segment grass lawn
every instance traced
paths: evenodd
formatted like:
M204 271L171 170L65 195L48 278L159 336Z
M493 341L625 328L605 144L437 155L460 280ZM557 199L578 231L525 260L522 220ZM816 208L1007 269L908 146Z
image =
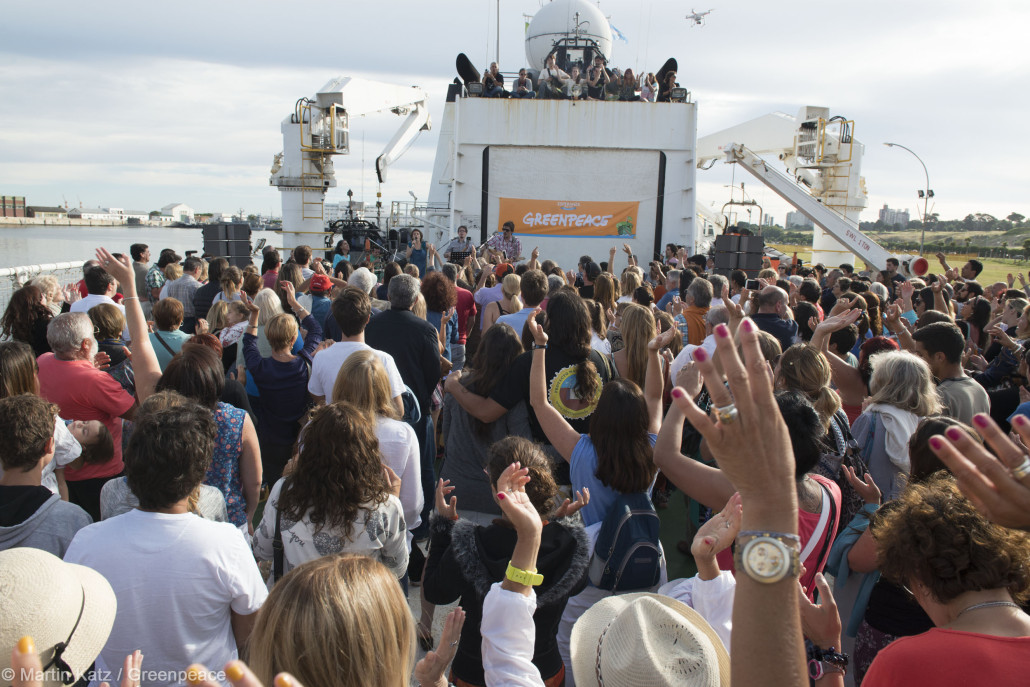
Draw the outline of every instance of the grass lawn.
M978 257L974 254L958 253L949 253L946 258L952 267L959 267L970 258L978 258L984 265L984 269L978 280L981 284L986 285L999 281L1003 282L1007 281L1007 275L1021 273L1025 275L1030 271L1030 263L1024 260ZM772 247L789 255L797 252L799 258L808 264L811 258L811 246L807 246L783 244L768 244ZM940 265L935 256L931 254L926 256L930 263L931 269L937 272L941 271ZM1030 276L1026 276L1029 284ZM1017 288L1019 284L1018 278L1016 284Z

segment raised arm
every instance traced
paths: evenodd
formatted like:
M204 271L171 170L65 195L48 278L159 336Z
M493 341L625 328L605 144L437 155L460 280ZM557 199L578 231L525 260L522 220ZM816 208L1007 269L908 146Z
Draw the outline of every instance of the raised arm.
M680 450L682 442L682 433L685 416L675 403L670 408L658 434L658 439L654 448L654 460L656 465L669 480L691 498L714 510L721 510L735 491L734 487L720 470L683 455ZM677 393L683 393L683 388L677 388L673 390L674 399Z
M536 315L542 310L538 308L526 319L535 342L530 377L530 399L533 410L541 427L553 446L566 461L570 461L573 450L580 439L579 433L575 431L562 415L547 401L546 386L545 358L548 336L536 321ZM659 381L659 404L660 400L660 379Z
M886 326L889 331L897 336L899 344L902 349L914 352L916 351L915 343L908 329L902 321L901 312L901 306L898 302L889 306L884 313L884 318Z
M644 392L649 414L649 424L648 433L658 434L662 424L662 400L664 388L664 375L660 350L668 346L679 333L676 328L672 327L650 341L647 346L647 363Z
M135 295L135 275L127 255L120 260L116 259L107 249L101 247L96 250L96 255L101 264L122 286L123 290L130 295L123 299L126 318L131 340L130 348L137 398L140 403L153 394L161 375L160 365L151 343L145 317L138 299Z

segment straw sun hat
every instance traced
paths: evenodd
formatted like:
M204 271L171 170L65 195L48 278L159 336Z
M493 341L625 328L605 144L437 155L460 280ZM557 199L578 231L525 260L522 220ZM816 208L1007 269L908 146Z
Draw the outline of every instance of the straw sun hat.
M116 610L116 598L108 582L97 572L87 567L66 563L48 552L31 548L15 548L0 551L0 675L10 676L11 651L21 637L28 635L33 638L45 673L44 685L62 685L60 673L68 669L77 680L88 669L105 644L114 622Z
M582 687L617 687L628 685L643 687L673 685L680 687L727 687L730 683L730 663L727 651L715 632L703 617L687 605L672 598L650 593L633 593L605 598L586 611L575 624L571 637L572 666L576 683Z

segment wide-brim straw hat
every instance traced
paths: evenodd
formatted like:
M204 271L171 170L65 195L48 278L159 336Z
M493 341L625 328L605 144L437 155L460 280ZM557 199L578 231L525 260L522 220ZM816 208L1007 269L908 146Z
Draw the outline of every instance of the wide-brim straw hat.
M0 551L0 674L11 667L11 651L21 637L28 635L33 638L42 666L46 667L44 685L62 686L60 666L50 665L60 645L65 645L60 657L77 679L87 671L106 643L114 622L117 606L116 597L109 583L101 574L87 567L66 563L48 552L31 548L15 548Z
M576 683L580 687L662 686L693 687L728 687L730 683L730 662L728 653L715 631L701 615L685 604L672 598L650 593L633 593L604 598L586 611L575 624L571 636L572 666Z

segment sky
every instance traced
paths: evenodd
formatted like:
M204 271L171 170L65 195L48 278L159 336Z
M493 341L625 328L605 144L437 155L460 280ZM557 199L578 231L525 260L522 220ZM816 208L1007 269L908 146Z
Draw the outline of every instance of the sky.
M152 210L179 201L202 211L281 214L279 193L267 184L273 156L282 149L280 123L300 97L310 96L333 76L346 75L421 87L428 92L431 117L439 123L457 52L465 52L481 70L495 57L497 10L500 6L500 66L510 72L525 64L524 17L538 11L542 0L399 0L285 3L256 0L90 3L42 0L4 4L0 43L0 195L24 195L30 205L59 205ZM1030 105L1030 52L1023 41L1030 22L1030 4L1012 0L833 3L824 1L708 0L705 6L670 1L604 0L598 5L627 40L614 42L612 65L654 72L668 56L679 61L679 79L698 104L699 137L771 112L796 113L802 105L819 105L855 121L854 137L866 145L862 168L870 198L862 220L875 220L878 207L910 208L914 220L922 210L915 193L927 183L917 158L884 142L902 143L923 158L935 196L929 210L948 220L974 212L1030 214L1024 165L1030 146L1021 131ZM374 160L402 121L389 113L351 120L351 157L336 159L338 185L326 202L343 202L348 188L366 202L375 202ZM718 209L730 198L730 183L740 186L781 224L789 207L747 173L721 162L698 174L697 202ZM424 132L390 170L383 200L426 199L437 145L436 131ZM705 26L693 26L684 15L711 8Z

